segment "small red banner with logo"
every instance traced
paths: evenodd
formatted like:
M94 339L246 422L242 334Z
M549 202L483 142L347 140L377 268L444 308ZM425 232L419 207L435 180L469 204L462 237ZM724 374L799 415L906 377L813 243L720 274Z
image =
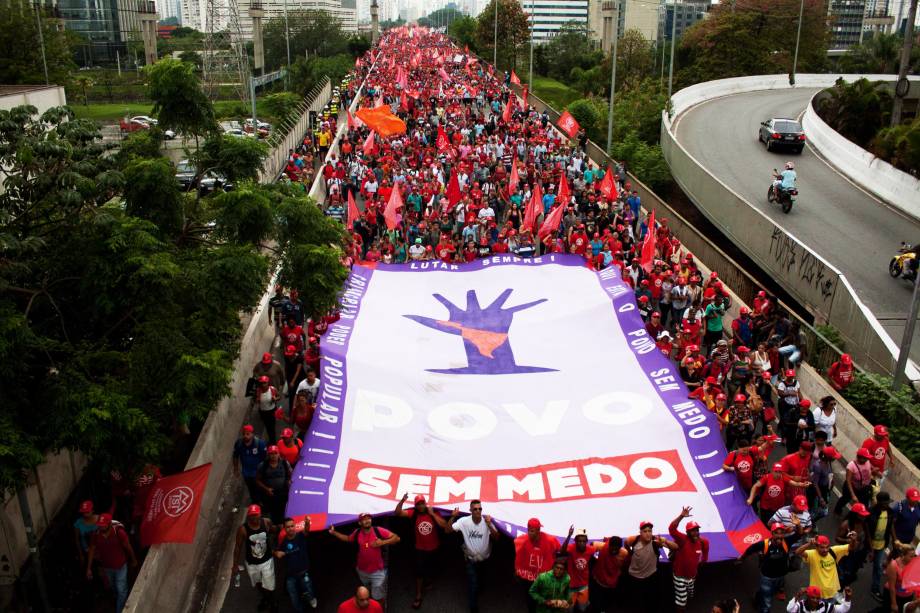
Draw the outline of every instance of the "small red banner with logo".
M202 499L207 483L211 467L209 463L187 471L160 479L151 489L140 528L140 539L143 546L166 542L191 543L194 539Z

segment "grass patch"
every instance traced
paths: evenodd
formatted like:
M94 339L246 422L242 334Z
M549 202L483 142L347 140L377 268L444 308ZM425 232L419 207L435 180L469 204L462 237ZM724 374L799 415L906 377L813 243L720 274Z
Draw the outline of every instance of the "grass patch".
M70 107L74 112L78 119L89 119L99 121L117 121L126 116L145 115L149 115L153 104L149 103L118 103L90 104L85 106L81 104L70 104Z
M577 91L554 79L535 75L534 82L533 93L554 108L560 111L565 108L572 102L582 97Z

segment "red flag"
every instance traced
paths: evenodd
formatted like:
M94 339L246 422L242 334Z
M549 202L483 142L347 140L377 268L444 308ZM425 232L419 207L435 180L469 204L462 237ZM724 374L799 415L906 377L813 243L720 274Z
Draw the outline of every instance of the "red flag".
M368 135L362 147L364 155L368 156L372 155L375 146L374 141L375 132L372 130Z
M512 70L510 77L510 82L517 85L521 85L521 82L519 78L516 74L514 70Z
M542 202L543 198L542 189L539 182L536 182L534 190L530 201L526 206L524 219L522 225L522 230L525 229L532 231L540 214L543 210L543 206Z
M527 107L529 91L527 85L525 85L524 84L522 93L523 103L525 108Z
M617 195L616 186L613 177L612 167L609 165L600 184L599 189L606 199L611 202L616 199Z
M443 81L446 82L450 81L450 77L443 67L438 69L439 74Z
M445 131L444 132L443 126L439 125L438 130L436 141L436 145L439 152L443 152L449 149L450 143Z
M646 273L650 273L652 269L655 257L656 237L657 232L655 227L654 210L652 210L648 219L646 235L642 243L640 259L640 264Z
M397 211L403 207L403 202L398 184L395 184L392 189L391 194L385 209L384 214L385 221L388 229L392 230L397 227Z
M512 115L511 106L511 100L509 99L505 106L503 113L502 118L505 123L510 123Z
M348 130L352 130L358 128L354 118L349 110L346 110L347 116L347 126Z
M406 91L402 91L400 95L400 110L407 112L409 111L407 96L405 92Z
M347 203L348 208L347 209L346 225L347 229L351 230L353 229L354 221L359 217L360 213L354 199L352 191L349 188L348 192Z
M552 232L558 229L565 209L565 205L558 205L545 218L538 232L538 238L542 241Z
M193 542L199 517L201 504L211 467L209 463L178 474L168 476L157 481L148 495L140 529L140 539L142 547L164 542L183 543Z
M453 209L460 200L462 196L457 177L456 172L452 169L446 192L450 208Z
M509 184L508 189L509 193L509 197L516 192L517 188L519 184L519 175L517 167L517 158L516 154L513 158L512 167L509 180Z
M557 202L561 202L562 206L567 206L571 201L571 195L570 190L568 184L567 178L563 175L561 179L557 193Z
M580 128L580 126L573 116L568 111L564 111L557 123L558 127L571 138L574 138Z

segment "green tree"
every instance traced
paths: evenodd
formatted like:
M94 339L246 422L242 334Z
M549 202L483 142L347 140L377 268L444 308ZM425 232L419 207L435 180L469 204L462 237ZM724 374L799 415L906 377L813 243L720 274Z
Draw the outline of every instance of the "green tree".
M165 59L143 69L148 81L147 91L150 98L154 102L153 113L157 116L161 126L197 138L215 130L217 126L213 105L204 93L199 80L194 74L194 66L176 59Z
M448 31L449 36L461 47L467 46L471 51L475 52L477 48L476 40L477 20L465 14L450 21Z
M911 123L892 127L883 128L876 137L873 143L872 149L875 154L884 159L896 167L915 176L920 172L920 119L915 118Z
M616 141L613 146L610 154L614 159L626 162L628 169L641 181L658 193L663 193L670 188L671 180L669 169L659 145L650 145L642 141L635 131L629 131L623 138Z
M568 105L567 109L592 140L599 140L601 133L606 130L606 125L600 125L606 116L593 100L581 99L575 101Z
M203 171L211 169L215 170L234 183L245 180L256 179L263 160L268 152L267 144L254 138L239 138L221 134L217 134L205 140L198 153L198 168Z
M137 158L155 158L160 157L160 148L164 139L163 131L159 129L150 129L148 130L140 130L129 134L121 141L116 158L119 166L123 167L129 162Z
M191 50L185 50L180 53L179 58L182 62L191 63L197 70L201 70L202 64L201 55L197 51Z
M136 159L128 164L124 170L125 182L124 196L127 214L151 222L168 238L179 233L184 224L183 200L175 179L175 169L169 160L161 157L152 159Z
M877 33L873 36L868 37L860 44L849 49L840 59L840 66L841 70L848 73L879 74L896 74L899 68L901 51L903 44L903 37L897 34ZM920 47L914 45L912 49L909 73L916 73L920 65Z
M498 56L496 70L510 70L518 68L517 59L522 50L522 45L529 41L529 21L520 4L517 0L490 0L489 4L484 8L477 19L477 28L476 33L477 47L484 58L490 62L494 48L494 37L496 2L498 3Z
M80 88L82 95L84 107L88 104L87 95L88 90L94 86L94 80L87 75L81 75L76 76L73 80L75 84Z
M291 68L290 74L291 88L296 92L305 94L324 77L328 76L333 83L338 82L353 69L354 60L349 54L340 54L332 57L313 57L307 60L301 59L296 60Z
M261 101L263 108L271 115L275 117L279 121L285 119L295 111L302 100L301 96L290 92L281 92L270 94Z
M41 56L39 49L39 34L35 8L38 4L21 0L6 0L0 3L0 24L4 24L0 31L0 84L45 84L45 79ZM50 83L64 85L69 79L69 73L77 68L73 60L72 47L75 41L73 33L58 29L46 10L42 9L40 15L42 36L44 40L44 49Z
M349 52L349 39L342 28L341 23L329 12L318 10L289 10L288 15L288 27L290 42L291 63L298 59L308 59L318 56L326 57ZM287 64L287 47L285 33L285 21L283 17L272 17L265 22L263 33L266 66L270 69L275 69Z
M861 147L867 148L881 127L888 124L891 102L891 96L882 82L871 82L864 78L848 84L841 78L836 81L834 87L827 91L827 95L819 99L816 110L823 120L832 128Z
M349 38L347 43L348 53L354 57L360 57L371 48L371 43L369 37L360 35L354 35Z
M555 36L543 46L543 53L547 66L547 75L558 80L565 81L569 78L573 69L577 67L583 70L588 70L599 63L602 57L602 52L595 49L588 36L587 25L572 21L562 25Z

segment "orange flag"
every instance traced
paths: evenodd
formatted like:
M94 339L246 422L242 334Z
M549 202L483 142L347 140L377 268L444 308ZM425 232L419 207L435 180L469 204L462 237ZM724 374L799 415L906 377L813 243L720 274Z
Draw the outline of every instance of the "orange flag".
M346 110L347 116L347 127L349 130L356 129L357 127L355 120L350 111Z
M436 143L437 148L439 152L443 152L449 149L450 145L448 138L445 131L441 125L439 125L437 134Z
M525 109L526 109L528 101L529 90L527 85L524 85L522 89L522 96L523 102Z
M383 137L387 137L397 134L401 134L406 132L406 124L399 118L394 115L388 104L371 109L363 108L356 112L357 117L367 125L371 130L375 131Z
M655 257L656 239L655 214L653 209L648 218L646 234L641 247L640 264L646 273L650 273L652 269Z
M355 202L352 191L349 188L348 192L347 203L347 215L346 219L347 221L346 225L347 229L351 230L353 229L354 221L359 217L360 213Z
M552 232L558 229L565 209L565 205L558 205L545 218L538 232L538 238L542 241Z
M509 97L509 101L506 104L503 113L502 118L505 123L510 123L512 115L511 104L511 100Z
M384 218L388 229L392 230L396 228L398 224L397 219L397 211L403 207L403 202L398 184L393 186L392 191L384 212Z

